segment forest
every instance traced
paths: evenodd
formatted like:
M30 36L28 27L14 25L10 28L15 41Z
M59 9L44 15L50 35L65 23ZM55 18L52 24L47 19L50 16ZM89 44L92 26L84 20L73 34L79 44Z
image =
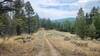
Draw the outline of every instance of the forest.
M61 21L63 22L59 22L59 20L50 20L49 18L47 19L39 18L38 14L34 11L34 8L32 8L31 3L29 1L25 3L24 0L15 0L12 7L9 5L10 7L5 6L4 8L3 5L1 2L0 5L1 5L3 6L0 6L0 35L1 37L14 35L19 35L25 33L31 34L31 33L35 32L40 28L45 28L46 30L53 29L60 31L68 32L72 32L71 33L79 35L82 39L89 37L91 37L91 39L96 39L100 38L100 7L93 7L90 12L91 13L85 13L83 9L81 8L80 8L74 21L67 20L67 19Z

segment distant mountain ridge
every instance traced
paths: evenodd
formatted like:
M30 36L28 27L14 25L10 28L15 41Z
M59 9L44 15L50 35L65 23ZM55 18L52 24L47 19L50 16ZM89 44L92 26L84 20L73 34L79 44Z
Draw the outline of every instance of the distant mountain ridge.
M57 19L53 21L59 22L63 22L67 20L71 22L73 22L77 19L73 17L68 17L70 18L58 19Z

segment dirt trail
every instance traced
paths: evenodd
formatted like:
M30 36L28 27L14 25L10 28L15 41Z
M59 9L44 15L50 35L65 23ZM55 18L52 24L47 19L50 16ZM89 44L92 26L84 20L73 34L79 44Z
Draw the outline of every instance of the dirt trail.
M41 44L41 48L37 55L35 56L61 56L59 52L55 49L46 37L48 37L45 35L49 34L47 32L43 31L38 33L40 37L37 38L40 39Z
M49 41L49 40L45 38L46 41L50 49L51 55L52 56L62 56L60 54L53 46Z
M47 56L45 49L45 46L44 39L40 39L38 42L40 47L39 50L39 52L34 56Z

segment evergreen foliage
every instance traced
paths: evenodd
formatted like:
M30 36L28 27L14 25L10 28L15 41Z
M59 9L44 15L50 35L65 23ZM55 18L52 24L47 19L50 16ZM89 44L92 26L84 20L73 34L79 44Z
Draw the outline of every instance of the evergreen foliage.
M74 33L78 35L83 39L88 38L86 37L91 37L91 39L92 39L96 38L94 39L100 38L100 9L99 7L95 8L97 7L93 7L90 13L86 13L86 15L82 8L80 8L76 17L76 21L71 21L67 19L66 19L63 21L55 21L48 19L43 18L45 19L43 19L39 18L38 14L36 13L32 7L30 2L29 1L25 3L24 0L15 0L14 2L14 6L15 10L11 11L2 12L2 10L1 10L0 11L0 36L11 35L19 35L24 33L28 33L30 34L37 31L40 28L45 28L46 30L53 29L60 31L69 32ZM1 8L0 6L0 10ZM13 14L10 14L11 13Z

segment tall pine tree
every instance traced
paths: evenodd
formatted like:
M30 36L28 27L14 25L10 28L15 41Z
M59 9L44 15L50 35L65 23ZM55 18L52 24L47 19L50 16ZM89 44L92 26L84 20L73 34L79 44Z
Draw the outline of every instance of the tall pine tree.
M77 16L75 26L75 30L76 34L78 34L83 40L86 35L86 22L83 9L81 8L80 8Z

